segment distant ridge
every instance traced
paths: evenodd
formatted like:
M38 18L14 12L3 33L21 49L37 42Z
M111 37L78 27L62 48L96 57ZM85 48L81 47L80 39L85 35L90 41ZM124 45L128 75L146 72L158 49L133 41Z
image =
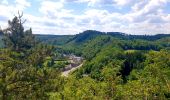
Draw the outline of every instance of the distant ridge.
M147 40L151 41L156 40L167 37L170 37L170 34L163 34L149 35L133 35L119 32L107 32L107 34L112 36L115 37L125 39L131 39L129 40L134 39L140 39Z
M170 37L170 34L163 34L149 35L133 35L120 32L102 32L94 30L87 30L83 32L76 35L75 36L74 38L76 42L81 42L86 41L86 40L95 38L96 36L105 35L109 35L117 38L126 39L131 39L129 40L136 39L140 39L147 40L151 41L156 40L167 37Z
M133 35L120 32L102 32L94 30L87 30L85 31L84 31L78 34L74 35L62 35L46 34L34 34L35 36L38 40L43 42L44 43L59 45L65 44L71 42L78 43L82 43L93 39L99 36L103 36L103 35L107 36L111 36L119 39L128 40L140 39L149 41L153 41L161 39L168 37L170 37L170 34L164 34L148 35ZM0 42L2 42L2 35L3 35L2 31L0 31ZM1 44L2 46L2 43Z

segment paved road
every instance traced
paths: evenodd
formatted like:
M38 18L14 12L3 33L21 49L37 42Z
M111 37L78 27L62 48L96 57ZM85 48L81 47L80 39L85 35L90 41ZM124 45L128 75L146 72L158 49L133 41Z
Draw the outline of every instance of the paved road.
M62 72L62 76L68 77L69 73L70 73L81 67L83 64L83 63L79 65L70 69L71 70L64 71Z

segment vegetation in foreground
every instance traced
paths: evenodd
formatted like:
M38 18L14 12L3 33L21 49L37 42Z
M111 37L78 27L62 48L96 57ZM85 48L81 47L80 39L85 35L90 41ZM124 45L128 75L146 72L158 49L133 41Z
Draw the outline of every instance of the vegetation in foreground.
M31 29L25 31L21 19L22 15L14 17L13 21L9 21L9 27L3 30L3 47L0 51L0 99L5 100L17 100L23 99L38 100L36 99L45 100L49 99L52 100L120 100L143 100L152 99L159 100L170 99L170 44L170 39L168 36L164 37L162 35L152 36L135 36L112 33L105 33L94 31L86 31L75 36L69 36L69 39L62 35L62 43L54 38L55 42L50 38L50 42L41 38L42 42L48 44L43 44L35 39ZM86 60L82 67L73 72L69 77L61 77L61 68L55 60L59 58L61 59L63 54L73 54L84 57Z

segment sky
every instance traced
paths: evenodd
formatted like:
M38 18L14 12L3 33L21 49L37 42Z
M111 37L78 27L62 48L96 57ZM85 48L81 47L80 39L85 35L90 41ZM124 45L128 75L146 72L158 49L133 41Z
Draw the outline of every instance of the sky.
M23 20L25 19L27 20L24 24L25 29L32 28L34 34L47 34L66 35L77 34L83 31L88 30L95 30L105 32L123 32L129 34L134 34L138 35L141 34L145 34L149 35L162 33L166 34L170 33L170 0L0 0L0 27L3 29L8 26L8 20L12 20L13 17L17 15L18 11L23 12Z

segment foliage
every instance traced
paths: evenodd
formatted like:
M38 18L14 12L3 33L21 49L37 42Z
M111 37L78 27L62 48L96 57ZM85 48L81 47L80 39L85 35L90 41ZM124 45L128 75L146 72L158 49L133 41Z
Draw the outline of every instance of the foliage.
M22 99L31 100L80 100L144 100L165 100L170 98L170 56L169 37L163 38L165 35L145 36L125 35L124 33L114 32L105 33L96 31L91 31L89 30L74 36L54 36L45 36L37 35L41 42L38 44L32 34L32 29L25 31L21 20L21 16L15 18L11 21L9 21L9 27L4 31L5 35L5 48L0 48L0 99L5 100L24 100ZM72 74L67 77L61 76L62 68L69 64L68 58L63 56L67 54L76 54L84 57L85 61L82 67L73 72Z
M33 37L32 33L32 29L31 28L28 30L24 31L23 23L26 22L21 20L23 19L21 19L23 15L18 14L20 15L14 17L12 21L9 20L8 23L8 28L4 30L4 36L5 34L4 42L5 46L11 48L12 50L19 51L23 51L25 49L29 49L35 45L34 35Z

